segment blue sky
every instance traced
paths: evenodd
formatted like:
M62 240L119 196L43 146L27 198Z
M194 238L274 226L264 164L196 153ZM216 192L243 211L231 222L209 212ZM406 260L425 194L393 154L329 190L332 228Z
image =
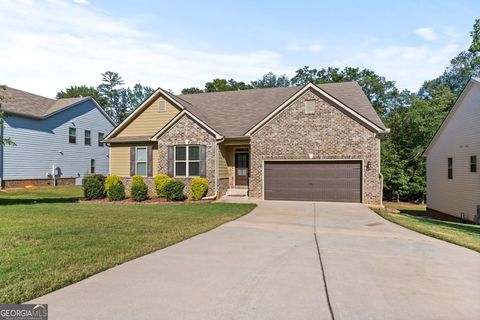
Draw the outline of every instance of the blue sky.
M305 65L317 68L353 66L371 69L390 80L396 81L399 87L417 90L424 80L432 78L440 74L453 56L467 48L470 42L469 32L480 11L480 1L371 1L238 1L175 1L35 0L0 1L0 82L17 88L52 97L59 90L73 84L97 85L102 71L111 70L121 73L128 86L137 83L179 91L184 87L197 86L202 87L205 82L217 77L248 81L257 79L269 71L293 76L295 70Z

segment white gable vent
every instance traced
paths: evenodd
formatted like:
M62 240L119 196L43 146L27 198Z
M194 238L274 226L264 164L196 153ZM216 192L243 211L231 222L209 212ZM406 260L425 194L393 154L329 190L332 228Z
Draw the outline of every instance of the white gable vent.
M165 112L166 110L166 102L163 100L159 100L158 105L158 111L161 112Z
M314 100L307 100L304 102L305 110L305 114L314 114L315 112L315 107L316 101Z

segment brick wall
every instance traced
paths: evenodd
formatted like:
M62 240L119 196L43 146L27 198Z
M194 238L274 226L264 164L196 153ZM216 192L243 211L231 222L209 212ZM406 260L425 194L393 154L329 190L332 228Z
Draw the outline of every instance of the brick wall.
M363 202L369 204L381 204L381 196L379 172L379 139L375 137L375 134L315 94L309 91L300 97L268 123L262 127L251 136L250 144L251 156L251 171L249 193L251 197L262 197L263 173L263 160L284 159L294 160L299 159L309 159L309 154L313 154L313 159L364 159L364 165ZM315 114L304 114L304 100L316 100ZM368 161L371 165L370 170L366 168Z
M215 137L210 134L203 128L187 116L183 116L181 119L162 135L159 137L158 146L158 172L161 173L168 174L168 146L191 144L195 144L206 145L206 178L209 184L207 196L213 195L215 192L214 188L215 178L215 148L217 148ZM176 178L185 182L185 191L186 195L190 195L190 190L192 178Z

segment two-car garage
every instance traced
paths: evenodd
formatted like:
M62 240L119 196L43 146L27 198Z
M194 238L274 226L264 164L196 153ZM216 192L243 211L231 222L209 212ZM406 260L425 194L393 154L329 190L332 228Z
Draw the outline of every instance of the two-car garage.
M361 161L266 161L264 164L264 200L320 201L349 202L362 202L362 165Z

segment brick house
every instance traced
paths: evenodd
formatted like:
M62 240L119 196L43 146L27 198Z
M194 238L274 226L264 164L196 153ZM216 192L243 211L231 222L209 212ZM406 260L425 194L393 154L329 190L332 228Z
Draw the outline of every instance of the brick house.
M355 82L314 85L310 84L300 87L275 88L179 95L173 95L159 88L105 138L110 147L110 174L123 176L128 185L130 176L137 174L145 176L148 183L152 184L152 177L160 172L185 181L187 194L191 179L196 176L205 177L209 183L208 196L217 197L226 194L244 194L250 197L271 200L301 200L355 202L378 205L382 202L382 177L380 171L380 137L388 132L359 85Z

